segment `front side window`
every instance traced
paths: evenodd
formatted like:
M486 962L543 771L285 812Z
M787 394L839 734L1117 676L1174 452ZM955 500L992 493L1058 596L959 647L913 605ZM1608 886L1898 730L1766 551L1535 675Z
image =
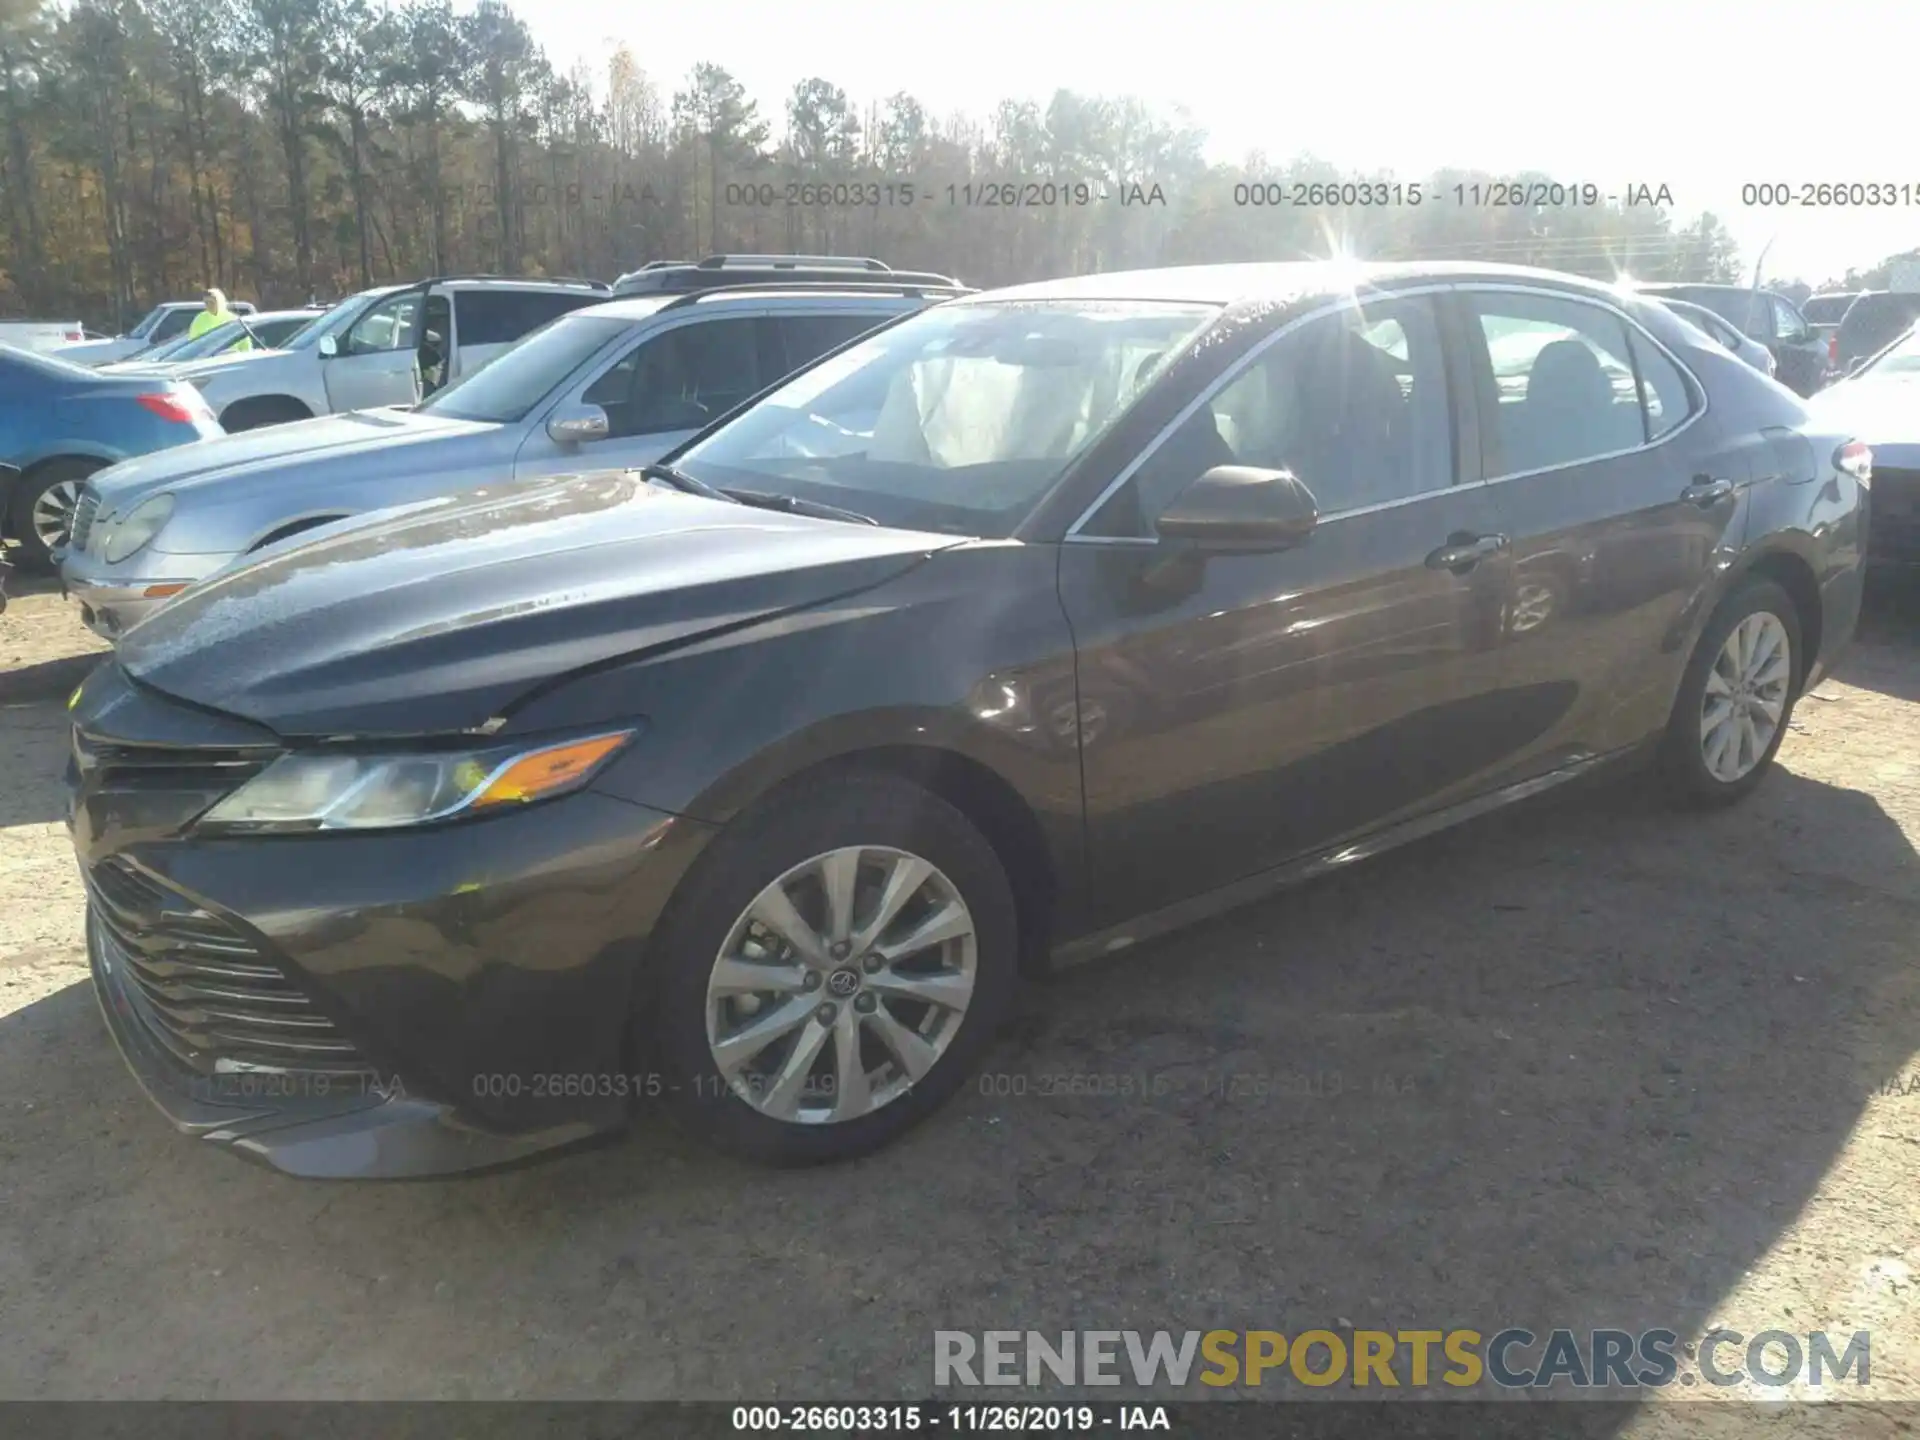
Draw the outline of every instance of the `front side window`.
M487 423L506 424L520 421L604 347L610 345L633 325L631 320L601 317L569 316L555 322L490 363L447 386L418 408L421 412Z
M1289 471L1311 491L1323 515L1364 508L1447 488L1452 483L1451 428L1439 334L1431 310L1423 300L1366 303L1310 322L1272 342L1255 360L1179 424L1089 522L1084 533L1102 537L1150 537L1157 517L1206 470L1223 464Z
M593 382L581 398L606 410L612 437L626 437L698 429L762 388L760 354L765 321L752 317L733 317L684 324L642 341Z
M420 336L420 318L423 296L421 291L409 291L379 302L352 324L341 347L342 354L359 355L418 348Z
M674 462L706 483L793 495L848 508L890 525L988 537L1008 536L1081 454L1128 408L1172 356L1219 312L1215 306L1148 302L1010 301L940 305L878 332L802 373Z
M1629 346L1629 327L1620 316L1602 307L1544 296L1508 293L1486 293L1469 296L1491 365L1493 423L1481 426L1489 478L1578 463L1641 446L1648 439Z
M1790 303L1779 297L1773 297L1771 302L1774 315L1774 338L1779 341L1796 341L1805 337L1806 328L1799 314Z

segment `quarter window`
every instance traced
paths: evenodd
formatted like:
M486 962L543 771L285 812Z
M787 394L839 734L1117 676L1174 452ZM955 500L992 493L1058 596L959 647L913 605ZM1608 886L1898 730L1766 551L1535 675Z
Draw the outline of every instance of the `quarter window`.
M1451 430L1440 341L1434 317L1424 301L1400 300L1355 307L1315 320L1273 342L1254 362L1181 423L1087 525L1086 534L1105 537L1148 537L1159 514L1204 471L1223 464L1289 470L1310 489L1323 515L1351 510L1445 489L1453 480Z
M1645 444L1649 429L1643 417L1625 320L1602 307L1544 296L1501 293L1469 297L1482 336L1491 373L1482 375L1482 411L1493 416L1481 425L1489 478L1579 463ZM1662 432L1672 428L1662 408Z
M1646 438L1650 441L1659 439L1675 430L1694 412L1693 394L1682 371L1640 332L1629 326L1628 337L1645 416Z

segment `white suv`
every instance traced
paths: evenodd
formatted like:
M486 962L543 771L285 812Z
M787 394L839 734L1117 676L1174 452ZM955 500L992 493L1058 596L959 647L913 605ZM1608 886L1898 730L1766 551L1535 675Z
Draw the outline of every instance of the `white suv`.
M406 285L379 287L343 301L279 350L223 356L179 368L176 375L198 387L229 433L325 414L416 403L449 383L477 371L530 332L571 311L607 300L608 286L587 280L510 280L491 277L442 277Z

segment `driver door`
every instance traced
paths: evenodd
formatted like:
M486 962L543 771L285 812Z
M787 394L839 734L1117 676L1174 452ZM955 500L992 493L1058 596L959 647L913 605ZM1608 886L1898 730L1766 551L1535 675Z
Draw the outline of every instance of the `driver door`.
M608 416L609 434L603 439L585 444L556 442L541 425L524 440L515 462L515 478L534 478L605 468L627 468L651 463L783 373L778 336L768 315L732 312L722 316L694 316L648 333L586 381L570 389L559 405L598 405Z
M359 318L339 340L336 353L324 358L322 373L330 410L336 413L387 406L416 404L422 396L418 357L424 330L425 291L416 289L385 297Z

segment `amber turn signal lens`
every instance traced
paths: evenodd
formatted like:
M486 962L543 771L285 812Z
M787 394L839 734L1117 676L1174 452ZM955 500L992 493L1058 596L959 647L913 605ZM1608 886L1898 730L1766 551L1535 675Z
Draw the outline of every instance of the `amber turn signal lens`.
M556 746L532 752L517 759L488 784L471 802L472 806L533 801L575 785L631 737L630 731Z

